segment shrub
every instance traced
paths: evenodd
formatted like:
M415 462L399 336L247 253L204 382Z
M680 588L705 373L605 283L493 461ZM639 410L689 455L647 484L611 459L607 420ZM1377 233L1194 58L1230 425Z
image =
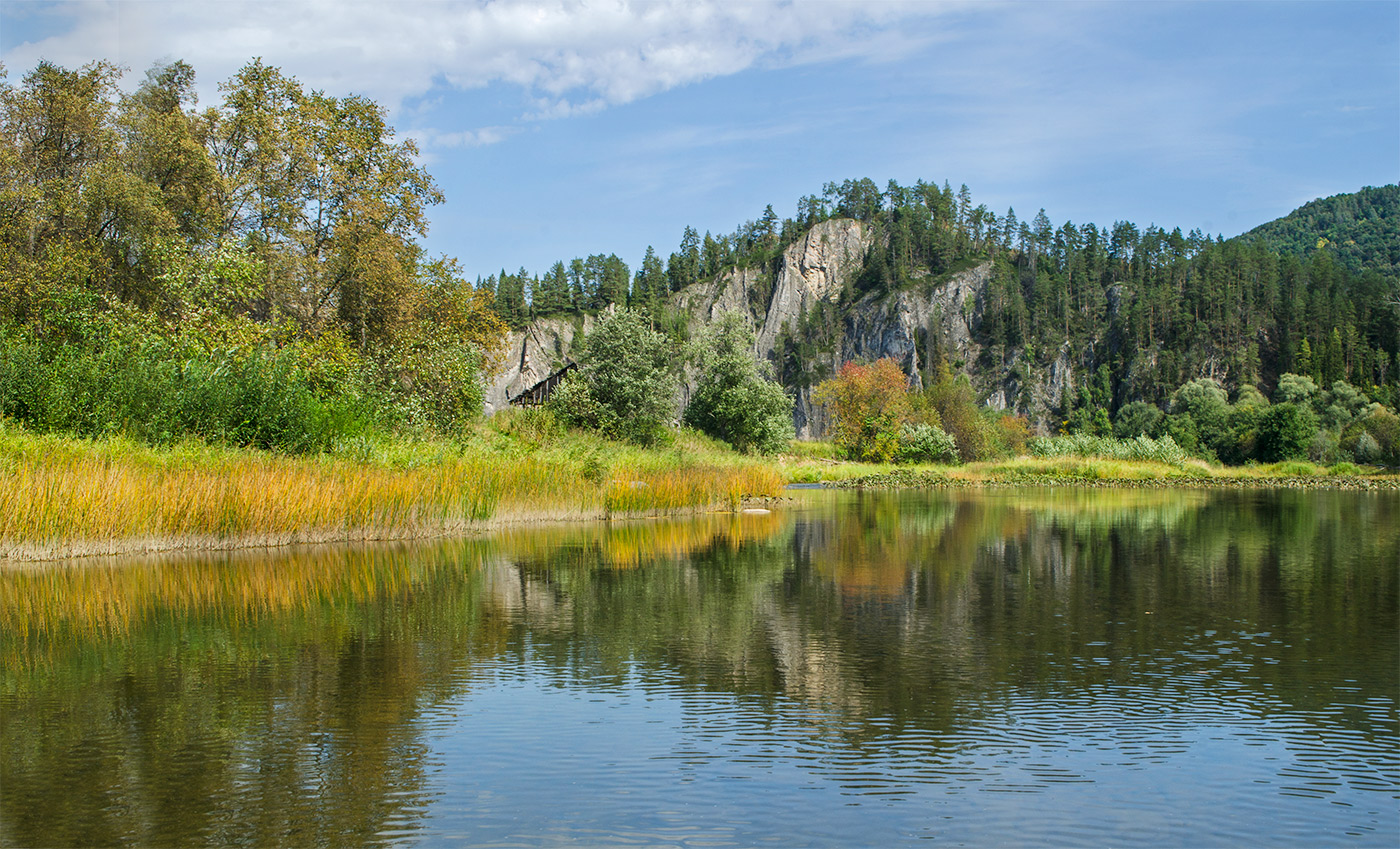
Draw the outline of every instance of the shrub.
M624 308L605 315L583 342L579 359L598 430L608 436L644 445L652 444L659 440L674 417L677 383L669 344L662 335L652 330L639 312Z
M968 462L991 456L994 442L993 425L983 415L974 390L965 374L954 375L945 364L941 364L926 394L928 403L937 414L939 425L955 439L961 460Z
M1199 378L1182 385L1172 396L1171 407L1172 414L1189 416L1194 424L1196 435L1200 445L1217 454L1228 453L1230 436L1227 419L1229 411L1226 392L1218 382L1210 378Z
M837 376L817 386L813 397L829 410L832 417L833 440L850 458L875 462L890 462L898 452L901 427L912 420L912 409L908 393L906 375L892 359L886 358L867 366L849 362L842 366Z
M1083 434L1066 436L1033 438L1029 444L1030 453L1035 456L1046 457L1098 457L1108 459L1135 461L1152 461L1180 467L1189 459L1188 455L1169 435L1158 439L1142 436L1124 440L1120 440Z
M696 355L701 371L700 379L684 417L685 423L740 450L771 454L782 450L795 435L792 417L793 402L781 386L767 378L763 368L769 366L766 360L761 363L754 356L754 334L737 313L726 313L710 328L701 341Z
M564 425L585 429L598 429L600 425L600 407L590 393L586 380L578 376L570 375L562 381L548 401L547 407Z
M1308 459L1317 463L1331 463L1337 460L1338 452L1338 438L1333 431L1325 429L1318 429L1313 434L1307 450Z
M1400 416L1383 407L1374 407L1368 414L1352 423L1343 434L1341 445L1343 449L1349 450L1362 462L1400 465Z
M395 345L387 350L383 365L390 398L410 424L429 427L443 434L459 433L470 422L480 416L484 405L484 388L482 378L482 353L478 347L445 337L431 338L424 337Z
M1130 438L1142 435L1152 437L1160 435L1164 415L1161 409L1154 405L1143 401L1132 401L1119 409L1114 423L1113 434L1120 439Z
M1311 378L1303 375L1285 373L1280 377L1278 386L1275 392L1275 401L1279 403L1288 403L1300 405L1310 402L1318 388Z
M367 402L356 393L316 392L295 351L261 347L248 351L178 350L161 341L133 342L114 340L81 344L56 344L15 332L0 334L0 415L11 417L35 431L94 436L118 432L148 443L168 443L190 435L218 442L295 452L320 451L366 431L374 418Z
M1309 409L1290 402L1282 402L1271 407L1260 416L1258 428L1257 450L1261 460L1272 462L1307 458L1317 427L1316 418Z
M1356 439L1353 454L1358 463L1375 464L1382 462L1383 458L1381 447L1378 442L1370 433L1363 430Z
M901 430L898 447L897 460L904 463L952 463L958 460L957 446L953 437L937 426L924 423L904 424Z
M1031 434L1029 423L1025 416L1019 415L1002 415L997 422L998 434L1002 449L1009 454L1017 456L1025 453Z

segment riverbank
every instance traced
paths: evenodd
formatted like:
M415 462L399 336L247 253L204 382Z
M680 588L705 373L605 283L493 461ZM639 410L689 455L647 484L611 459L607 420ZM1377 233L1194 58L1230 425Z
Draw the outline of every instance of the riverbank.
M839 488L998 487L1025 486L1132 487L1169 488L1269 488L1371 490L1400 490L1400 474L1383 469L1344 463L1327 467L1303 461L1239 467L1221 466L1193 460L1177 465L1141 460L1127 461L1096 457L1021 457L1004 460L974 463L958 466L890 466L832 463L818 482L825 486ZM787 471L803 478L811 478L811 463Z
M590 521L738 508L748 500L778 497L789 482L860 488L981 487L1036 486L1400 490L1400 475L1346 464L1324 467L1302 461L1250 467L1223 467L1192 459L1176 464L1079 456L1025 457L955 466L895 466L839 461L827 443L794 443L791 452L772 459L744 456L688 430L674 433L668 444L644 449L550 426L545 418L507 414L483 423L460 440L363 440L339 446L331 453L302 457L188 442L157 449L118 437L97 440L34 434L0 421L0 564L94 556L417 539L484 532L514 525Z
M367 441L338 447L335 453L297 457L190 442L157 449L117 437L93 440L31 433L0 422L0 561L17 562L97 555L417 538L475 532L513 524L669 514L720 507L736 510L746 498L778 496L787 481L775 465L735 453L699 435L682 431L666 446L642 449L579 433L537 432L528 417L499 417L458 441Z

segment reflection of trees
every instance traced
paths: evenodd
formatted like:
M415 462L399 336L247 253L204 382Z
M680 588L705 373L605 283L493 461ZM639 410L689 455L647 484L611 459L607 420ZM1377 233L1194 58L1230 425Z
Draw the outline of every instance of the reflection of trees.
M8 844L373 843L414 825L428 798L423 712L471 687L473 664L517 662L590 682L628 680L639 669L683 687L735 694L775 710L810 707L814 723L832 722L822 742L875 756L901 730L939 740L1015 692L1032 697L1151 685L1165 703L1188 703L1210 686L1228 687L1241 712L1293 706L1368 735L1390 732L1371 714L1331 703L1336 681L1391 698L1397 689L1397 569L1400 558L1400 498L1355 493L994 490L983 492L831 493L766 517L726 515L516 531L493 539L409 549L371 549L0 574L0 841Z
M616 669L637 660L679 669L693 685L782 695L861 716L917 723L950 716L998 687L1068 688L1127 683L1154 676L1176 681L1182 671L1250 680L1256 696L1306 707L1327 690L1317 684L1340 674L1380 693L1394 691L1397 579L1393 565L1400 557L1396 499L1353 493L1055 490L966 492L842 493L796 514L780 533L765 539L721 539L665 566L627 570L596 568L607 559L583 546L561 545L519 557L506 545L502 565L552 601L519 620L539 651L556 652L558 662L581 664L572 647L588 644L587 666ZM1328 662L1307 667L1322 678L1294 680L1285 671L1301 651L1324 654Z
M459 689L452 671L475 649L491 652L491 629L478 621L476 550L459 546L405 557L391 551L327 552L253 562L242 557L180 564L96 567L3 575L3 687L0 691L0 842L13 845L369 844L413 825L426 805L424 747L416 718L424 705Z

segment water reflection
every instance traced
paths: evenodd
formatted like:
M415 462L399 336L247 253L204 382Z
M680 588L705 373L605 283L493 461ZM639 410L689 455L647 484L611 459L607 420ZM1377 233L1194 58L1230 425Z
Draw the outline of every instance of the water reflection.
M369 844L394 841L681 842L689 840L869 843L922 835L980 843L1393 843L1400 831L1397 605L1400 498L1376 494L1065 490L809 494L777 513L510 531L492 538L427 545L90 565L0 575L0 842L9 845ZM707 805L736 812L732 823L701 814Z

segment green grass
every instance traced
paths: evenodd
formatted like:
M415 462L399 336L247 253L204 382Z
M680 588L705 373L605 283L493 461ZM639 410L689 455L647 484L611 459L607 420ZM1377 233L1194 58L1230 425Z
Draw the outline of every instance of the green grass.
M731 451L699 435L681 431L664 447L643 449L561 429L521 411L511 411L484 423L459 440L396 440L370 436L343 441L328 453L300 456L186 441L158 449L121 437L84 438L35 434L0 420L0 558L30 558L141 549L418 536L466 530L504 522L663 514L715 506L734 507L746 497L778 495L785 481L775 466Z
M1232 467L1184 456L1176 447L1148 440L1118 440L1075 437L1040 441L1037 454L957 465L927 464L899 466L840 461L833 446L827 442L799 441L778 460L788 480L795 483L821 482L879 486L976 485L1019 483L1044 484L1150 484L1192 486L1203 485L1304 485L1333 486L1350 482L1366 488L1392 488L1400 486L1400 476L1382 469L1345 463L1328 468L1304 461Z
M120 436L89 438L35 433L0 419L0 561L167 548L275 545L302 542L398 538L462 532L508 523L668 514L710 508L735 509L745 498L777 496L788 482L884 486L1029 484L1236 485L1400 487L1400 476L1346 464L1327 468L1301 461L1233 468L1171 457L1174 462L1061 453L966 464L901 466L841 461L830 443L794 442L790 451L773 459L744 455L691 430L672 431L663 445L641 448L566 429L544 411L511 409L479 423L457 439L391 438L372 433L339 440L326 452L297 456L188 439L158 448Z

